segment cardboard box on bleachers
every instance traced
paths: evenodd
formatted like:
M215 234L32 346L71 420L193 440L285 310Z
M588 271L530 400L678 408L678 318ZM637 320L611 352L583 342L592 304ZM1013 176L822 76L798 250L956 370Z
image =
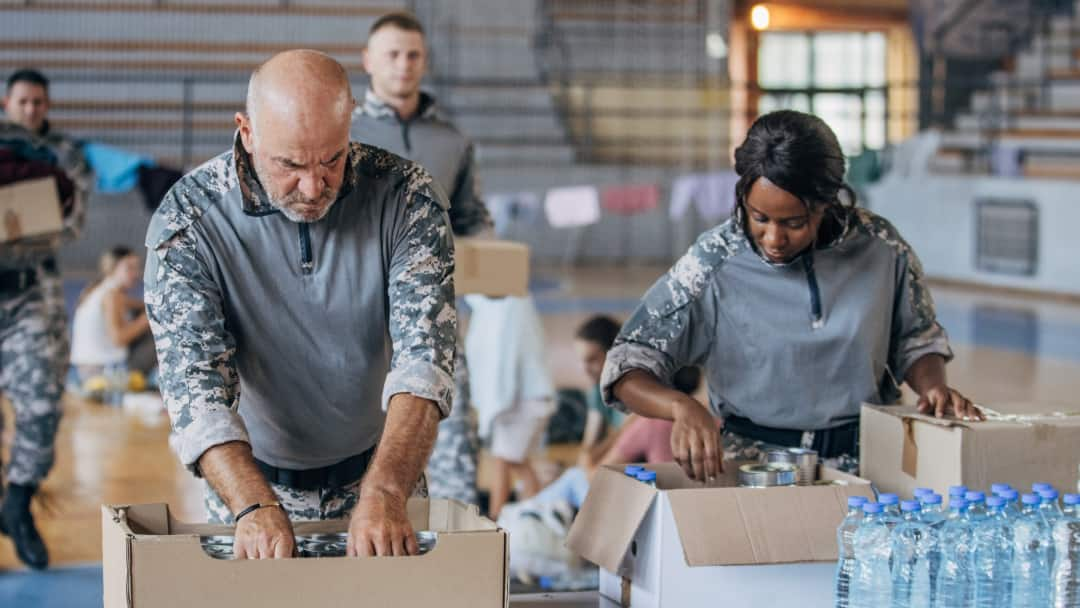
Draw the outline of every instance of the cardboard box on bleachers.
M166 504L103 506L103 567L105 608L296 608L300 606L437 606L441 608L504 608L508 603L507 534L474 509L453 501L412 499L408 504L409 517L415 529L439 532L435 547L425 555L405 557L339 558L301 558L274 560L219 560L206 555L200 544L199 535L233 535L231 526L184 523L173 519ZM293 523L296 534L344 532L348 527L348 520Z
M62 211L55 180L52 176L38 179L26 180L0 187L0 242L6 242L22 238L59 233L63 227ZM11 234L8 228L10 217L17 217L20 234Z
M528 295L529 273L529 249L526 245L509 241L467 238L457 238L455 242L455 288L457 295L476 294L492 296L517 296L522 297Z
M1063 493L1076 491L1078 470L1080 463L1080 416L1041 416L1059 408L1034 404L992 406L998 413L1024 416L1021 420L973 422L936 418L919 414L913 406L862 406L860 429L860 460L861 474L875 483L879 490L909 496L916 487L928 487L947 497L948 486L963 485L986 492L993 483L1007 483L1022 491L1028 491L1035 482L1051 483Z
M842 481L845 485L757 488L736 487L738 463L727 462L723 476L708 486L689 480L676 464L649 465L657 474L657 489L623 475L621 467L604 467L597 471L586 499L569 533L568 548L600 566L600 594L612 601L627 603L635 608L791 605L793 601L803 607L832 606L833 597L832 580L837 556L836 529L846 513L848 496L873 496L868 481L820 466L820 479Z

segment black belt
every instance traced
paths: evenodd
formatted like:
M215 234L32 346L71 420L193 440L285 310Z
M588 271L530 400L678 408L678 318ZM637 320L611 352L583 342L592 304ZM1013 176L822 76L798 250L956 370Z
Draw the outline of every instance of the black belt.
M820 458L833 458L846 454L858 457L859 423L857 421L832 428L813 431L814 437L811 448L818 452ZM732 415L725 418L724 429L741 436L754 440L783 447L800 447L804 431L772 428L756 424L746 418Z
M365 473L375 449L374 447L362 453L348 458L335 464L315 469L297 470L275 467L257 459L254 460L268 482L298 490L313 490L345 487L361 479Z
M38 274L36 269L25 269L0 272L0 292L13 292L22 291L36 285L38 281Z

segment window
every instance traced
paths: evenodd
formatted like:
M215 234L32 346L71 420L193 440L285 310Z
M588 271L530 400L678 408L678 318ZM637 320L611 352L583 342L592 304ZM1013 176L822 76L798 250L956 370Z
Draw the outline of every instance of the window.
M757 112L764 113L780 109L793 109L817 114L833 128L846 155L856 155L866 149L882 149L886 143L887 105L886 82L886 40L883 32L762 32L758 55L758 84L761 90Z

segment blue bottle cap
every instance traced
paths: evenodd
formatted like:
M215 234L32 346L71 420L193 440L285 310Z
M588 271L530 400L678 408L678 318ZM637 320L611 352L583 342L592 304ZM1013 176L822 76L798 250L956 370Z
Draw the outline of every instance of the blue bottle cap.
M980 491L968 491L965 495L965 500L970 503L980 503L984 501L986 497L984 493Z
M1017 490L1009 488L1011 489L1004 490L997 493L997 495L1003 498L1008 502L1014 502L1018 500L1019 496L1019 492Z
M924 495L934 494L933 489L922 487L914 489L913 495L915 498L919 498Z
M1080 494L1074 494L1070 493L1064 495L1063 500L1064 504L1072 506L1080 504Z
M1059 492L1055 489L1052 488L1048 489L1040 490L1036 493L1046 502L1056 502L1059 496Z
M1041 497L1034 494L1024 494L1022 497L1022 503L1025 505L1037 505L1041 503Z
M906 500L901 502L901 511L906 512L913 512L921 510L921 505L918 501L912 500Z
M847 503L849 508L853 508L860 507L869 501L867 498L862 496L853 496L849 497Z
M962 498L957 498L950 501L949 509L956 510L964 510L967 506L967 502Z
M992 484L991 489L992 494L998 494L1004 491L1012 489L1010 485L1006 483L995 483L997 484Z
M1042 482L1032 484L1032 491L1036 494L1043 490L1053 489L1053 486L1050 484Z
M899 499L898 495L890 493L879 494L878 500L880 504L887 506L895 505L899 503Z
M882 513L882 504L875 502L867 502L862 505L864 513L871 514Z
M961 497L965 495L967 491L967 487L963 485L953 485L955 486L950 486L948 491L950 497L956 496Z
M626 465L624 469L624 473L629 476L636 477L636 475L644 470L642 466L636 465Z
M644 470L637 474L637 479L644 482L655 481L656 479L656 473L652 471Z
M998 509L1002 508L1005 504L1005 500L1003 498L996 496L986 499L986 503L989 508L994 509Z
M943 502L943 498L940 494L932 493L920 497L921 502L926 505L941 505Z

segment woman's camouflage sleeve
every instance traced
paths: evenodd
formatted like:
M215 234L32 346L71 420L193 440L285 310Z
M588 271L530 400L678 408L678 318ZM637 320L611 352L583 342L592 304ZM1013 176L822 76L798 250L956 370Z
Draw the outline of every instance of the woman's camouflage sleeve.
M410 176L411 182L405 196L409 197L402 229L393 242L388 294L390 307L389 329L393 347L391 370L384 385L383 408L387 407L391 397L399 393L407 393L435 402L444 418L450 414L453 389L453 366L457 329L453 274L454 270L453 239L442 194L428 186L431 178L417 166Z

